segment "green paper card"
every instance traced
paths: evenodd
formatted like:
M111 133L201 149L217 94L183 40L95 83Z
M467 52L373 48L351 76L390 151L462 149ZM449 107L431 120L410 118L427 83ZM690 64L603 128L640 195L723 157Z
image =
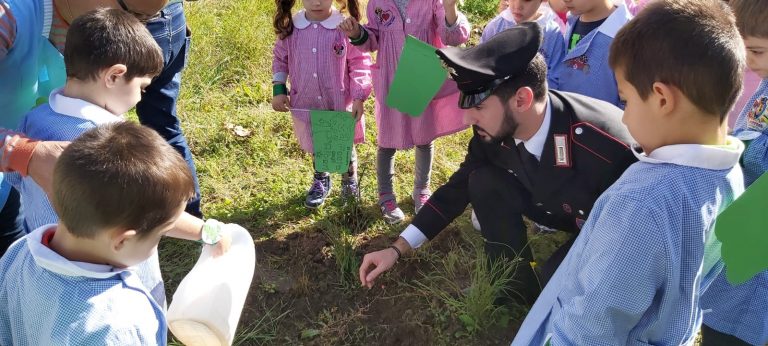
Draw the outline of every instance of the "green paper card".
M439 58L435 52L436 48L409 35L406 39L398 64L393 81L390 86L386 102L388 106L414 117L420 116L443 85L447 77L447 73L443 68Z
M725 263L726 277L731 284L736 285L746 282L757 274L768 269L768 198L768 175L763 174L738 198L718 216L715 227L715 234L722 243L721 255Z
M315 170L322 172L331 172L342 173L347 172L351 156L354 137L355 121L350 112L327 111L310 110L312 135L314 151Z

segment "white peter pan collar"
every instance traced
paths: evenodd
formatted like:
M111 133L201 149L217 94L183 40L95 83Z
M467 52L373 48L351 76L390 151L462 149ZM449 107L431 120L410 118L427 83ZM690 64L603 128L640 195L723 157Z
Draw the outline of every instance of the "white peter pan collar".
M598 31L610 37L610 38L614 38L617 33L622 26L632 19L632 16L629 12L625 4L617 4L617 7L601 25L599 26Z
M110 278L127 270L113 267L114 266L72 261L65 258L46 246L42 244L42 237L47 230L56 228L56 224L51 224L40 227L27 235L27 245L36 263L40 266L55 273L68 276L77 276L100 279Z
M552 9L548 6L544 5L539 8L537 12L539 14L539 18L534 21L544 28L551 21L555 20L556 15ZM517 24L510 8L507 8L500 13L501 17L505 20L514 24Z
M325 29L336 29L337 27L344 19L343 15L339 11L332 7L332 12L331 16L318 24L322 25ZM311 23L306 17L305 12L307 11L302 9L297 13L293 17L293 22L294 26L298 29L304 29L308 27Z
M719 170L730 169L737 165L740 157L744 149L743 143L734 137L728 136L727 141L725 146L716 146L696 144L683 144L671 145L658 148L648 155L639 153L635 147L632 151L640 161L655 164L669 163L684 166L715 170Z
M511 10L510 8L506 8L508 9L504 9L501 13L501 17L505 20L509 22L516 23Z
M62 93L63 88L53 90L49 97L49 103L52 110L56 112L64 115L88 120L98 125L116 122L125 120L121 116L117 116L103 108L83 100L64 96Z

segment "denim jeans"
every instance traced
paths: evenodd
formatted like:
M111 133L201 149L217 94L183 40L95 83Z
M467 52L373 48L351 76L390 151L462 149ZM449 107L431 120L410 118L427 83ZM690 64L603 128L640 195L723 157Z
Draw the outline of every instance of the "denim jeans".
M199 217L203 217L200 208L200 191L195 166L190 149L182 131L177 113L176 102L180 93L181 74L187 62L190 46L191 33L187 28L182 2L169 5L161 11L160 16L149 21L146 26L162 50L165 63L163 71L152 82L147 88L136 108L139 120L142 124L155 130L184 157L194 178L195 190L195 196L186 207L186 212Z

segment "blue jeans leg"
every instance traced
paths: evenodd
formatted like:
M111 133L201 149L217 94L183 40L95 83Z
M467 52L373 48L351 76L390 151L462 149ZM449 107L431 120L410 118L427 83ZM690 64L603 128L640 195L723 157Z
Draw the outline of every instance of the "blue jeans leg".
M184 157L194 178L195 190L195 196L187 206L186 211L194 216L202 217L200 206L200 190L194 162L187 141L183 134L177 113L176 102L179 96L182 71L185 67L189 52L191 33L187 28L182 3L176 3L168 6L162 11L160 16L149 21L146 25L163 52L165 63L163 71L152 82L147 88L136 108L139 120L142 124L155 130L163 137Z

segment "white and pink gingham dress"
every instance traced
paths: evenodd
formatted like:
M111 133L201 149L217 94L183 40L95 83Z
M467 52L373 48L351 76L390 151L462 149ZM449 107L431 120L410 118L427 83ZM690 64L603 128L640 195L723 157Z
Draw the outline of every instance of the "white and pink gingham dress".
M404 149L426 144L441 136L457 132L466 128L462 120L463 111L458 108L458 90L454 81L448 80L421 116L415 118L388 107L385 103L390 85L393 80L401 52L407 35L411 35L438 48L442 48L448 45L460 45L468 40L470 32L470 24L464 15L460 13L456 24L450 27L446 26L444 9L441 0L410 0L407 6L404 19L393 0L370 0L367 7L368 23L363 27L368 31L369 39L357 48L366 52L378 51L376 61L372 68L375 91L375 112L378 129L378 147Z
M366 100L371 93L371 59L369 53L363 53L351 44L348 39L337 27L344 19L343 15L334 9L332 15L327 19L319 23L313 23L307 20L303 9L293 16L294 29L291 35L276 42L273 52L273 80L283 82L290 77L290 88L289 97L295 134L302 149L308 153L313 153L311 124L308 110L325 110L350 111L353 100ZM354 143L362 143L364 139L364 120L362 119L356 124Z

